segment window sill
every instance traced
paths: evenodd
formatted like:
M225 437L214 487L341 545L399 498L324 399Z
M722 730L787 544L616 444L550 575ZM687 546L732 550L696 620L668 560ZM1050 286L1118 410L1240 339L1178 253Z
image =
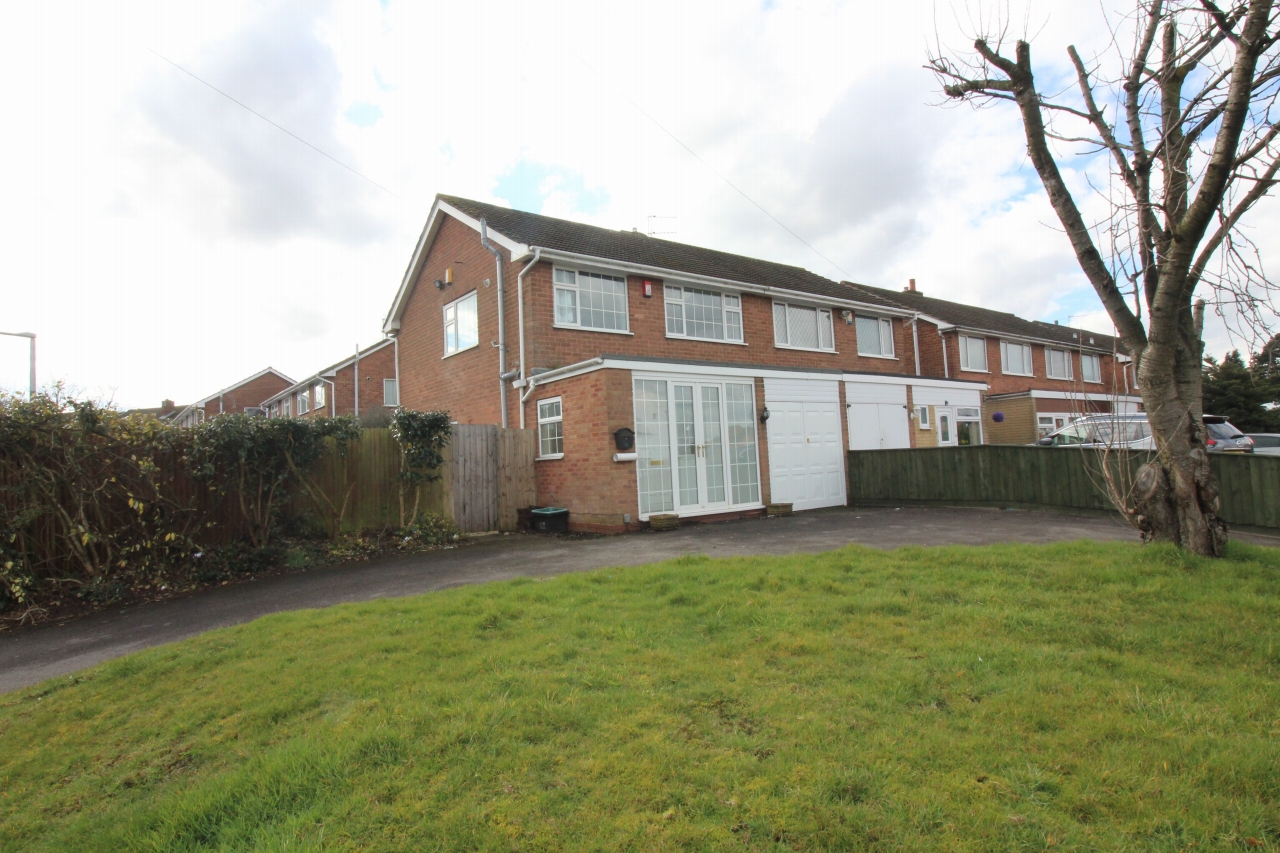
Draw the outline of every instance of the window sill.
M886 360L901 360L896 356L890 356L875 354L871 354L859 352L858 356L862 358L870 358Z
M990 374L990 371L985 369L980 370L976 369L961 367L959 372L973 373Z
M543 456L539 456L535 457L535 461L542 461L559 460L564 458L564 454L563 453L559 454L555 454Z
M1065 382L1069 382L1074 381L1072 377L1068 377L1046 376L1046 380Z
M598 329L576 325L553 324L553 328L564 330L611 334L626 335L634 336L634 332L622 330Z
M442 360L470 351L479 347L479 342L470 346L451 353L447 353L442 356Z
M668 334L665 335L666 339L716 344L724 344L742 346L749 346L745 341L739 341L712 339Z
M786 345L779 344L775 343L775 348L780 349L796 351L821 353L824 354L839 354L837 350L831 349L810 348Z
M1096 385L1104 385L1105 383L1100 380L1083 380L1083 384Z
M1002 375L1018 377L1025 378L1035 378L1035 373L1027 374L1017 373L1006 371L1002 371Z

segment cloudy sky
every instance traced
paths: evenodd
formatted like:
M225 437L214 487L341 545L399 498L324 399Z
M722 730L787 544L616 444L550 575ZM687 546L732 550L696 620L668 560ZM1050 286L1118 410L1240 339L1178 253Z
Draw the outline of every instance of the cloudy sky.
M922 67L934 38L959 47L972 13L958 2L833 2L468 3L368 2L76 3L13 4L0 11L0 83L9 116L0 146L0 330L39 333L39 384L62 380L79 392L136 407L205 396L269 364L298 379L375 339L435 193L444 192L800 265L826 276L897 288L913 277L930 294L1110 331L1029 168L1014 110L940 107L936 83ZM1032 1L1016 20L1034 30L1042 79L1061 74L1069 42L1089 53L1106 45L1095 4ZM26 341L0 337L0 388L26 388ZM1258 235L1280 234L1280 217L1272 204L1257 215ZM1208 349L1219 353L1230 345L1220 323L1213 324ZM802 238L792 236L733 186ZM183 66L242 106L174 66Z

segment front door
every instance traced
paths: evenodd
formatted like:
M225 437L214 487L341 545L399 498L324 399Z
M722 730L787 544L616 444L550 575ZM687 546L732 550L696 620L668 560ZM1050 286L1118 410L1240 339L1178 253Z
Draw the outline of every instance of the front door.
M936 413L939 445L947 446L954 445L956 441L955 433L954 410L950 408L938 407Z
M708 509L727 505L722 413L721 386L717 384L675 384L673 388L678 510Z

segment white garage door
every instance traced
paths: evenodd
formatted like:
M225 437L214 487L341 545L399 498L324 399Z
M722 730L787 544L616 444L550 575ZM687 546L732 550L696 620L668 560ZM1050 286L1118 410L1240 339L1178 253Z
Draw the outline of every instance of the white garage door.
M847 411L849 432L849 449L856 450L910 448L908 412L906 406L906 386L877 383L846 382Z
M839 409L839 389L836 381L810 380L775 380L765 379L765 401L771 415L767 425L771 490L771 500L776 503L792 503L795 510L844 505L846 501L844 466Z

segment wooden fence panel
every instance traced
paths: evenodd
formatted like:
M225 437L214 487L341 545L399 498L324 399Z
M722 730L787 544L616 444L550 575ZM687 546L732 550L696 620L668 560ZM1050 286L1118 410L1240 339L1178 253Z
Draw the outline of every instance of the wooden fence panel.
M1139 467L1151 457L1136 453L1125 459L1081 449L984 445L975 447L856 451L848 452L849 500L852 505L883 503L928 503L1058 507L1088 510L1113 510L1106 491L1103 464L1109 465L1119 483L1129 483ZM1221 493L1221 517L1229 524L1280 529L1280 458L1255 455L1212 454L1210 458Z
M517 530L518 510L535 505L536 499L535 465L534 460L537 454L537 430L504 429L500 431L498 522L500 531Z

